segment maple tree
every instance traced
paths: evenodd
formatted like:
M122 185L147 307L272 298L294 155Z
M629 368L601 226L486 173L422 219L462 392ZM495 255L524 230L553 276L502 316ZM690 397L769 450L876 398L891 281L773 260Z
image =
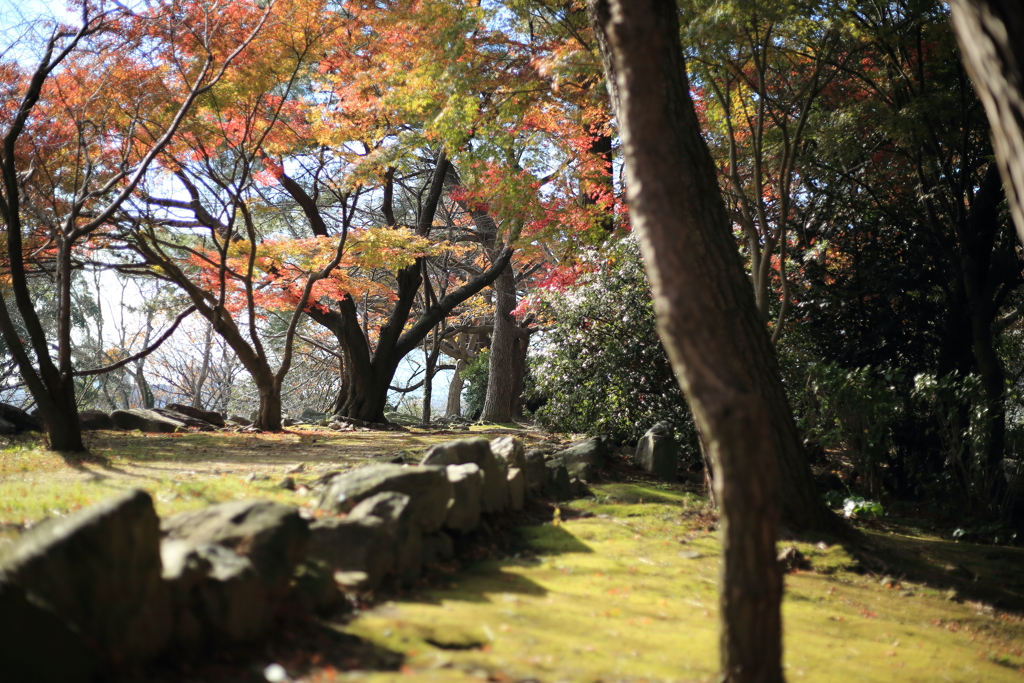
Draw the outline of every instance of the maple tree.
M61 451L84 451L78 424L71 347L71 279L84 243L98 233L133 193L157 157L169 145L196 100L216 85L263 25L270 10L243 3L234 4L230 12L220 13L199 2L171 7L155 6L135 14L114 3L81 3L78 27L51 23L32 68L9 61L3 65L4 103L2 166L3 181L1 211L6 232L6 270L9 286L28 338L21 339L6 300L0 300L0 329L45 422L50 448ZM59 318L54 338L46 337L30 293L30 261L45 260L56 279ZM161 70L153 61L162 59L178 68ZM121 367L132 360L123 358L111 367Z

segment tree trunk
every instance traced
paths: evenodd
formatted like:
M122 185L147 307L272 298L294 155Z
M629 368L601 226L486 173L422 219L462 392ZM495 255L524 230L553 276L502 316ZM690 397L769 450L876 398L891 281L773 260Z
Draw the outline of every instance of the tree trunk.
M516 334L513 349L513 382L510 400L512 420L524 420L524 413L525 401L524 397L528 350L530 337L529 332L517 324L515 330Z
M679 40L678 8L674 0L588 0L590 13L613 94L626 163L626 186L631 220L640 236L644 260L652 285L659 332L680 385L689 400L697 425L706 438L715 468L715 485L722 518L721 612L721 681L782 682L781 604L782 578L774 548L780 516L780 460L797 436L783 391L775 356L736 249L712 158L700 133Z
M435 333L430 346L426 351L425 356L425 373L423 383L423 389L424 393L422 411L422 424L427 425L431 424L431 408L433 388L433 379L439 356L441 344L440 329L435 329Z
M69 376L56 393L51 391L51 397L55 405L49 409L44 408L44 403L38 404L43 421L50 450L61 452L82 452L86 450L82 436L79 420L73 380Z
M446 417L459 417L462 415L461 402L461 395L464 385L464 380L462 373L466 366L466 361L459 359L456 363L456 367L452 376L451 382L449 386L446 409L445 413Z
M960 43L964 61L978 95L984 106L992 128L992 137L1011 213L1019 236L1024 241L1024 41L1024 5L1018 0L951 0L952 22Z
M260 401L258 413L258 418L254 426L264 431L277 432L282 431L282 409L281 388L280 384L272 379L263 378L257 383Z
M204 341L204 348L202 364L194 385L193 391L193 395L191 403L192 407L199 409L203 409L202 394L202 390L208 376L211 362L213 342L214 327L208 324L205 332Z
M999 208L1005 195L998 171L994 166L990 166L971 203L970 211L958 226L961 254L959 271L969 312L971 351L985 391L987 444L972 486L983 498L985 506L995 508L1005 488L1002 463L1005 449L1005 419L1006 381L1004 369L996 351L993 325L998 306L997 289L1007 285L1015 285L1019 277L1019 265L1010 269L1012 282L1003 282L1001 270L995 263L1001 227Z
M494 329L491 343L487 393L480 421L498 423L506 423L512 421L512 404L516 381L516 324L511 314L516 304L516 294L514 274L510 264L498 277L493 286L495 297Z
M746 329L719 351L728 358L728 363L742 380L762 397L772 423L771 435L782 479L782 521L795 531L812 530L844 537L852 533L851 529L825 505L818 493L809 465L802 440L797 430L780 377L777 360L773 347L761 343L762 339L771 341L762 323L759 335ZM694 287L686 306L695 308L703 314L707 307L730 306L729 316L741 316L729 322L729 329L744 327L750 324L744 313L730 310L735 307L746 307L748 298L753 303L752 295L737 303L726 301L725 296L741 297L739 292L722 292L716 267L720 263L729 263L727 278L739 278L750 289L735 243L730 241L732 257L717 251L712 255L710 251L724 248L722 233L731 240L731 225L721 200L721 193L717 185L706 187L691 179L686 187L686 196L699 195L702 200L691 205L704 207L710 202L714 203L715 220L721 222L706 229L714 232L714 244L694 244L697 272L707 280ZM652 155L651 162L656 162L660 172L677 175L676 164L681 163L677 148L661 141L661 154ZM701 146L690 151L691 155L705 157L710 163L710 155L700 136L698 122L688 119L693 131L676 130L677 141L697 135L686 144ZM676 235L677 228L658 231L667 232L662 242L644 248L664 250L666 254L677 253L683 240ZM678 226L687 222L693 210L690 204L680 201L674 210L687 214L672 218L665 225ZM607 15L608 0L588 0L594 13ZM688 82L681 56L675 56L675 68L684 85ZM677 104L692 112L688 91L676 92L679 97ZM599 35L598 42L607 70L609 63L605 57L608 47L607 42ZM660 287L658 273L648 268L653 288ZM669 279L672 283L690 274L680 273ZM619 96L617 89L610 94L614 105ZM680 268L680 264L673 260L665 268ZM740 264L739 274L733 273L733 263ZM670 179L657 180L658 186L665 186ZM705 300L694 293L709 291ZM654 0L662 12L667 10L659 0ZM664 93L656 99L664 101L668 94ZM650 8L653 1L649 0L642 6ZM758 321L764 321L754 309ZM679 25L674 16L671 24ZM676 123L671 124L676 129L682 128ZM726 347L737 349L730 353ZM708 179L701 176L701 184ZM656 97L648 92L645 97ZM619 116L620 128L624 124Z

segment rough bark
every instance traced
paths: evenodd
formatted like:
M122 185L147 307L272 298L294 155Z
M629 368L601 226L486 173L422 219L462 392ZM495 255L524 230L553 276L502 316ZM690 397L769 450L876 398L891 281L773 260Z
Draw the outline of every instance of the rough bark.
M1012 215L1019 236L1024 241L1024 41L1024 5L1018 0L951 0L953 25L961 46L964 61L975 88L984 106L992 128L992 138Z
M491 342L487 392L480 421L499 423L506 423L512 420L513 401L516 382L516 323L511 314L516 304L515 276L510 264L498 277L493 286L495 294L494 329Z
M987 412L987 448L981 474L986 504L996 504L1006 483L1002 475L1002 463L1005 447L1005 416L1006 384L1005 371L996 351L993 324L998 311L998 289L1020 284L1019 265L1010 268L1011 276L1008 282L996 262L996 248L1001 226L998 213L1004 194L997 169L991 166L975 195L969 212L958 228L961 247L958 273L962 281L970 319L971 347L974 361L984 389Z
M774 551L780 513L780 460L791 447L797 433L782 389L775 356L736 249L712 158L701 136L679 42L678 8L674 0L588 0L608 79L618 91L617 117L623 144L631 221L640 236L645 264L651 280L660 335L702 433L706 437L715 467L715 486L722 517L721 659L722 681L782 681L781 614L782 577Z
M461 417L462 413L461 404L461 395L464 385L464 380L462 373L466 366L466 361L459 359L456 364L455 370L449 385L445 415L448 417Z
M209 373L211 361L213 342L213 326L207 325L204 337L204 346L202 364L194 385L191 406L198 409L203 409L202 394L202 390Z
M777 359L771 345L760 344L762 336L767 341L767 333L762 324L759 336L748 330L729 340L721 353L727 353L737 375L762 396L772 422L771 436L782 477L782 519L791 529L817 531L843 536L850 534L849 527L825 506L817 492L801 438L797 431L779 374ZM720 260L706 262L698 259L697 278L712 278L690 292L712 290L713 297L706 298L691 293L687 305L702 311L707 307L726 306L725 292L719 291L714 269L717 263L740 264L739 255L734 243L730 242L732 256L716 253L707 257ZM722 198L717 184L705 187L702 183L696 190L688 189L686 197L695 194L701 200L692 204L678 200L673 211L687 216L665 216L672 219L665 225L676 225L693 212L690 206L704 206L713 198L716 203ZM658 173L678 174L676 148L662 140L661 159L656 154L651 163L658 161ZM610 17L607 0L589 0L592 22L604 26ZM731 230L723 203L720 214L717 204L715 210L721 225L714 224L715 239L721 241L723 232L731 241ZM597 35L606 72L614 74L616 65L611 62L610 45L604 35ZM679 249L674 232L665 237L666 255ZM729 321L729 329L748 326L750 321L742 316ZM686 81L685 67L679 55L677 76ZM693 128L689 135L699 137L698 122L688 118ZM613 87L610 96L614 105L620 96L617 87ZM684 87L686 111L691 111L693 106ZM749 282L741 269L739 275L749 291ZM681 270L681 263L671 263L665 268ZM711 163L709 154L704 146L701 153ZM737 278L730 264L728 278ZM657 285L658 279L652 274L652 285ZM714 249L725 248L716 241ZM674 14L671 23L679 25ZM741 296L735 292L728 292L729 296ZM683 197L682 193L672 195L668 197ZM669 183L667 177L658 183ZM701 250L706 251L711 247L701 246ZM627 190L633 185L627 181Z

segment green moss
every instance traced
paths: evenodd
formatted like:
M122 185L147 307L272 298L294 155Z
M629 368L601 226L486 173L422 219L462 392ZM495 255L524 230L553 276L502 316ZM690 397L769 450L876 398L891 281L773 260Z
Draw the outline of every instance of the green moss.
M538 552L537 560L512 559L478 563L453 576L442 586L366 611L344 628L349 632L406 655L402 673L375 673L366 678L371 681L457 681L490 676L492 680L595 681L713 681L717 665L717 587L719 552L716 536L683 509L694 502L685 494L670 495L675 503L647 503L649 491L643 493L645 504L624 504L609 518L587 518L521 529L522 538ZM939 590L852 573L856 563L844 549L801 543L796 546L812 560L814 570L787 574L784 607L786 677L792 681L1020 681L1024 627L1019 619L986 612L977 604L949 602ZM641 494L634 489L617 489L623 497ZM604 502L601 507L615 512L616 506Z

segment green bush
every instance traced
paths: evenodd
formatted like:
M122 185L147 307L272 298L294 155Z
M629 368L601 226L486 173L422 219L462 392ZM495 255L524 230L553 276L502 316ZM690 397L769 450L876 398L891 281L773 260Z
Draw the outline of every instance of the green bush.
M536 304L540 318L551 320L549 329L533 344L531 397L543 397L547 400L535 413L538 422L547 430L591 434L611 434L617 439L636 443L646 430L662 420L671 423L686 459L695 464L700 462L699 448L693 421L656 331L651 294L634 236L629 236L601 254L592 253L584 263L582 276L564 291L550 291L542 294Z
M479 419L483 409L486 397L489 380L489 363L490 349L482 349L474 359L468 362L466 367L463 371L462 376L466 382L464 415L473 420Z

